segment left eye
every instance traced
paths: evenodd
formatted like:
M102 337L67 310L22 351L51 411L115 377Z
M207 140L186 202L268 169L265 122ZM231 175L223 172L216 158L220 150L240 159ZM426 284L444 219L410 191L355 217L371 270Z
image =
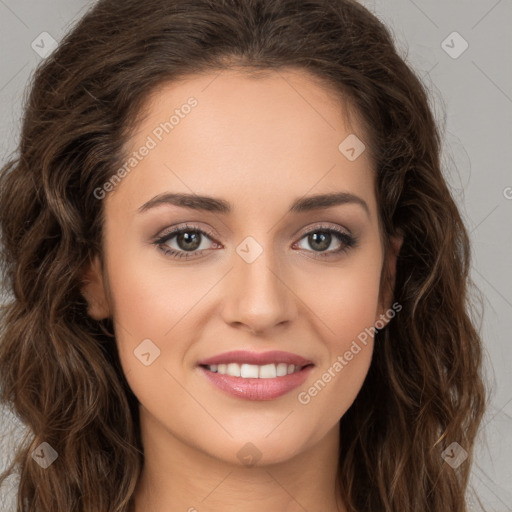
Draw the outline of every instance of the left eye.
M154 242L164 253L175 258L187 258L194 257L209 247L202 247L204 239L209 239L213 238L209 234L198 228L185 226L174 230L162 236ZM356 241L352 236L345 232L331 227L319 227L304 234L301 238L299 242L293 245L298 245L300 241L305 240L313 249L312 251L303 247L298 248L317 253L316 257L325 257L345 251L354 246ZM327 250L335 240L338 240L339 248ZM177 248L171 245L171 241L177 244ZM222 247L214 241L213 246Z
M300 240L306 239L306 240L310 247L313 247L313 252L320 252L318 256L323 257L339 253L345 250L347 250L355 244L355 239L347 233L331 228L318 228L305 234ZM339 247L335 249L327 250L335 240L338 240Z

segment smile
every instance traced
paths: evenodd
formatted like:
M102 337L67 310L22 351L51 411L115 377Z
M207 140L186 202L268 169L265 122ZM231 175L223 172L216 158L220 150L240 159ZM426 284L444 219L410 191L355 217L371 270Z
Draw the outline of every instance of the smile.
M262 365L230 363L226 364L222 364L206 366L209 371L223 375L228 375L233 377L266 379L279 377L283 377L301 370L303 368L292 364L282 363L273 363Z
M298 355L286 352L275 351L262 353L239 351L221 354L199 362L198 369L214 387L231 396L248 400L271 400L281 397L304 383L314 366L312 362Z

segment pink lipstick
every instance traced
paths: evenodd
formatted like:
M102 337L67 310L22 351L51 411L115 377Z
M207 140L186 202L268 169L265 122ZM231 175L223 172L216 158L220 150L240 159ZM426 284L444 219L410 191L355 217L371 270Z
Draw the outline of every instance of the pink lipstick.
M278 351L271 351L262 353L243 351L231 351L198 362L199 369L214 386L230 395L250 400L271 400L279 397L289 392L304 383L314 365L311 361L293 353Z

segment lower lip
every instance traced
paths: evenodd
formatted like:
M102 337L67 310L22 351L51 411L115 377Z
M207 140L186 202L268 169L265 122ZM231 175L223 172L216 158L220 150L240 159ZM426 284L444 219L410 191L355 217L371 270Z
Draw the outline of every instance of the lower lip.
M211 383L221 390L231 395L249 400L272 400L284 395L304 383L313 367L314 366L308 366L297 372L281 377L261 379L259 378L249 378L235 377L224 374L213 372L203 367L199 367L203 373Z

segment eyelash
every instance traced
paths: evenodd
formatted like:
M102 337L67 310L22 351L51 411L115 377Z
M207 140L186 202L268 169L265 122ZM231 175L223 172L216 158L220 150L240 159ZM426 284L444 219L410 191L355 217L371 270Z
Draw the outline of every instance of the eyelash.
M152 242L157 246L163 253L176 259L183 258L195 258L197 254L201 254L204 250L192 252L180 251L168 248L165 244L177 235L186 232L197 232L213 240L213 234L195 226L186 225L172 230ZM356 246L357 242L356 238L340 229L320 225L302 235L299 241L312 234L320 232L334 234L343 244L339 249L319 252L315 251L307 251L310 252L316 252L315 258L323 258L346 252L350 249Z

